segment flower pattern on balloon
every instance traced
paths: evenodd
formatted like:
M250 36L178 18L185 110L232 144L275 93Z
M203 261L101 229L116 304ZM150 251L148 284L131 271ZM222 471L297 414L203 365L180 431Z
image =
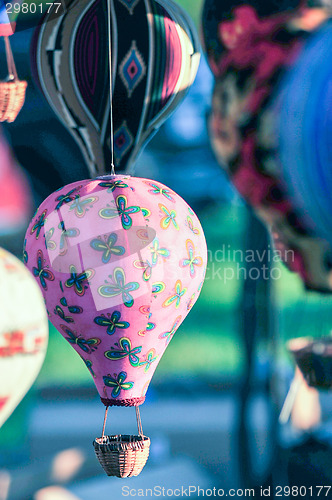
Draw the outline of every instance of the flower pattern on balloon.
M104 354L106 358L110 360L115 361L121 360L128 357L131 366L136 367L139 365L139 355L142 349L142 346L133 347L130 339L126 337L122 337L117 344L116 342L113 348L112 346L110 350L105 352Z
M177 330L181 322L182 318L182 316L178 316L175 321L170 331L165 332L159 335L159 339L166 339L166 346L168 345L173 336Z
M98 338L94 338L84 339L81 335L77 335L75 331L73 331L68 327L65 325L60 325L61 328L67 336L65 337L68 342L73 345L76 345L85 352L89 354L97 349L97 347L101 342L102 341Z
M72 228L66 229L64 221L61 221L57 227L61 230L59 247L60 251L60 255L62 256L66 254L68 247L68 238L72 238L76 237L80 235L80 232L78 228Z
M111 314L107 313L107 317L103 314L95 318L94 317L94 321L98 326L107 327L107 331L106 329L108 335L113 335L116 331L116 329L126 329L130 327L130 323L126 321L120 321L121 317L121 313L119 311L115 311Z
M62 206L63 205L69 203L75 199L75 197L74 193L78 191L83 186L79 186L79 187L73 189L66 193L66 194L58 196L55 200L56 201L58 201L58 203L55 208L57 210L59 210Z
M30 233L32 236L35 232L36 240L38 240L42 227L44 226L47 220L47 216L46 218L47 213L47 209L45 209L42 213L37 219L31 229Z
M148 261L144 261L136 260L133 264L135 268L140 269L144 272L143 273L142 276L144 281L149 281L152 275L152 267L153 267Z
M53 236L55 230L54 227L53 227L44 234L45 240L45 244L46 250L49 250L54 251L56 248L56 242L51 239Z
M63 296L60 300L60 305L62 306L57 305L54 310L54 313L58 315L60 318L68 323L73 323L74 319L70 316L66 316L66 314L64 310L63 310L61 306L65 307L67 307L69 312L73 314L80 314L83 312L83 308L79 306L68 306L67 299Z
M80 296L84 295L86 290L88 287L88 281L91 280L94 275L94 270L90 269L86 270L82 273L78 273L74 265L70 265L70 274L71 274L70 278L66 280L65 285L68 288L74 287L75 293Z
M150 311L150 306L148 305L144 305L139 307L139 312L143 314L149 319L151 318L152 314Z
M153 195L162 195L168 200L172 202L175 202L174 198L170 194L174 194L171 190L164 187L162 187L152 182L148 181L143 182L152 188L148 192Z
M42 250L39 249L37 252L37 267L33 267L32 269L33 275L37 278L39 278L42 288L46 291L48 290L47 281L54 281L55 278L53 273L48 269L48 265L45 266L46 259L45 261Z
M125 248L121 246L116 246L116 244L118 237L116 233L112 233L107 237L105 234L104 238L104 242L100 237L93 239L90 243L91 248L97 251L102 252L102 257L101 259L104 264L107 264L110 260L112 255L118 256L122 256L125 252Z
M98 197L92 196L81 199L80 195L76 195L74 200L71 204L69 209L70 211L74 211L75 215L80 218L84 217L89 208L92 208L94 203L98 202Z
M181 280L177 280L175 284L175 293L163 302L162 307L168 307L175 303L176 310L177 309L178 309L180 305L181 299L186 292L188 288L184 288L183 289Z
M157 295L161 294L165 290L166 286L164 282L156 282L152 284L152 295L156 297Z
M114 181L104 181L99 183L99 186L102 187L107 188L107 192L109 193L113 193L117 188L128 188L129 186L121 180L116 180Z
M151 249L152 259L152 266L156 266L158 263L159 256L163 258L164 259L168 259L170 256L170 252L168 249L164 248L160 248L159 239L156 237L153 242Z
M170 224L172 223L176 230L179 230L179 226L176 220L176 215L177 217L176 211L174 210L169 211L167 207L162 204L158 204L160 210L162 214L162 217L160 223L161 228L165 230L169 228Z
M188 257L180 260L180 267L185 268L185 267L189 267L190 274L191 278L194 278L196 274L196 270L195 267L202 267L203 265L203 261L202 257L198 256L195 255L195 248L193 242L189 239L186 240L186 245L188 256Z
M28 261L28 252L26 251L26 247L27 241L25 238L24 242L23 253L23 260L26 265Z
M127 377L127 372L121 371L118 375L114 372L113 376L109 374L108 375L103 377L104 384L108 387L112 387L113 389L111 394L113 398L117 398L120 394L122 389L123 390L128 390L133 388L134 384L134 382L125 382L125 381Z
M89 360L85 360L81 355L81 357L89 371L92 376L93 377L95 378L96 376L92 367L93 365L91 361Z
M193 234L198 235L200 234L200 232L199 228L194 227L194 225L191 217L189 216L187 216L187 225L189 229L190 229Z
M115 297L121 295L123 304L127 307L132 307L134 303L134 299L131 294L131 292L138 290L140 286L138 282L132 282L126 283L125 273L123 269L119 267L114 270L113 275L109 275L111 282L105 281L106 285L103 285L98 288L98 292L102 297L108 298Z
M123 195L118 195L115 202L116 206L114 208L110 207L104 208L99 211L100 216L105 219L111 219L117 217L121 218L122 227L126 230L130 229L132 225L132 221L131 214L134 214L140 212L141 208L137 206L127 206L128 204L127 197Z
M140 330L138 331L138 335L143 336L150 332L156 328L156 324L151 322L148 322L145 330Z
M140 367L144 367L144 373L147 373L151 366L153 362L157 361L158 355L156 354L156 350L153 348L151 348L145 355L142 362L141 360L138 366Z

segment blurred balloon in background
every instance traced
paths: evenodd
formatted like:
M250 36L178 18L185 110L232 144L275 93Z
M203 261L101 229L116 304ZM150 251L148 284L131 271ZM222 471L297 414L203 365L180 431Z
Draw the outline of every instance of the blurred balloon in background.
M112 61L114 140L115 165L118 171L129 170L143 147L180 102L193 82L198 68L200 56L196 31L185 11L170 0L147 0L143 2L124 1L111 2ZM37 28L31 48L31 58L36 81L53 110L76 140L85 159L91 176L106 172L110 163L110 132L108 43L107 4L99 0L85 0L69 3L67 12L60 18L55 17L56 5Z
M0 249L0 377L0 426L5 422L28 391L36 378L43 363L46 353L48 338L48 321L42 294L31 275L20 261L5 250Z
M282 81L282 88L277 111L279 111L279 121L276 127L279 139L280 161L282 173L287 185L293 203L298 209L302 222L314 232L332 244L332 228L331 217L332 203L331 199L332 185L332 145L331 141L332 133L332 98L331 94L332 66L330 55L332 47L332 23L330 22L309 38L294 65L287 73Z
M31 207L32 203L29 185L24 175L14 158L9 146L1 129L0 130L0 238L11 235L15 235L25 229L31 215Z
M202 228L197 217L188 205L173 191L156 181L126 176L106 176L91 180L80 181L67 186L49 196L40 206L27 231L25 253L27 266L33 274L43 293L51 322L80 355L90 372L103 402L107 406L136 406L143 403L148 386L162 355L176 331L198 298L204 279L207 260L207 248Z
M228 170L232 181L242 196L271 229L276 248L290 269L299 273L308 288L328 292L332 290L331 259L332 254L330 244L316 235L301 217L301 207L294 202L281 172L277 129L278 115L274 105L280 99L280 81L299 56L305 42L313 31L326 23L331 15L331 4L319 3L312 6L304 2L284 3L277 7L267 2L264 8L255 2L243 3L232 7L211 0L207 0L203 12L203 23L204 41L210 65L216 79L209 126L212 145L220 164Z

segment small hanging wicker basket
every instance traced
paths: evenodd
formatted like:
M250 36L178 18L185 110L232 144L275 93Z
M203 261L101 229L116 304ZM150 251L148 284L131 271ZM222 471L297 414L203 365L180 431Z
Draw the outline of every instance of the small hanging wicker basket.
M150 443L150 439L143 434L142 426L138 407L136 407L136 413L138 429L138 435L114 435L104 436L108 407L106 409L102 437L94 439L93 444L97 458L108 476L114 476L122 478L138 476L144 467L149 457Z
M6 51L6 55L8 71L8 77L6 81L0 81L0 122L14 122L24 104L27 85L27 81L19 81L15 64L8 37L4 37Z
M138 476L144 467L148 459L150 446L150 440L147 436L129 435L112 435L101 438L97 438L93 443L96 455L100 463L108 476L115 476L121 478Z

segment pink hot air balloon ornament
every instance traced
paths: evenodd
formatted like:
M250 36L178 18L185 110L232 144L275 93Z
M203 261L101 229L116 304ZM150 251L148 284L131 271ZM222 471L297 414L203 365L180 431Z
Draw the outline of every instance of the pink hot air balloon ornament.
M206 241L198 218L184 200L169 188L155 181L134 177L110 175L91 180L75 182L50 195L40 206L27 231L25 251L28 266L42 290L52 323L80 355L90 371L104 406L136 406L139 436L103 436L94 442L97 455L108 474L121 477L135 475L141 471L148 457L149 439L143 435L138 408L143 402L152 376L169 342L197 299L204 279L207 259ZM114 452L118 460L114 469Z

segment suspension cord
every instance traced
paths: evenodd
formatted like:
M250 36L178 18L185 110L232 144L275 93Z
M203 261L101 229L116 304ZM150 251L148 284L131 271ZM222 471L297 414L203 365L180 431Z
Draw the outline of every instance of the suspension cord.
M102 434L102 439L104 439L105 431L106 424L108 411L109 407L107 405L105 412L103 427Z
M114 155L114 136L113 113L113 89L112 66L112 50L111 27L111 0L107 0L107 5L108 27L108 43L109 65L109 79L110 101L110 129L111 163L111 174L115 176Z
M141 419L139 408L137 405L135 408L136 412L136 416L137 422L138 432L140 436L143 436L143 433Z

